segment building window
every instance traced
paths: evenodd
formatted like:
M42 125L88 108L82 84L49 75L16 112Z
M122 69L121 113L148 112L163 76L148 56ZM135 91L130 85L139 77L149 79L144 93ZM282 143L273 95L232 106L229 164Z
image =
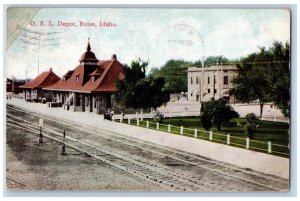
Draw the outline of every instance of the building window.
M217 89L214 89L214 93L217 93Z
M229 71L227 70L223 70L224 73L227 73Z
M191 84L193 84L193 77L191 77Z
M228 84L228 76L224 76L224 84Z
M210 89L208 89L207 93L210 93Z
M75 81L78 82L79 82L79 76L78 74L75 78Z
M200 83L199 82L199 80L197 76L196 78L196 84Z
M189 95L193 96L193 92Z
M208 77L207 82L207 84L210 84L210 77Z
M199 101L199 95L196 95L196 101Z

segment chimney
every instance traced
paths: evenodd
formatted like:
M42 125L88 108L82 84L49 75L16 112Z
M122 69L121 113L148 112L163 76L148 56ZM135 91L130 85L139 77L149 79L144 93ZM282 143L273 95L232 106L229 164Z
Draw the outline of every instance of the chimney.
M49 71L52 72L52 68L50 68Z
M113 54L111 58L112 60L116 60L117 58L116 54Z

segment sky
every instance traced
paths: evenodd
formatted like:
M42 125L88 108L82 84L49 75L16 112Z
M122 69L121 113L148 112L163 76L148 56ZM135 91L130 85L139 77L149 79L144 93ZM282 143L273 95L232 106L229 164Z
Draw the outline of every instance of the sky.
M211 56L222 55L230 59L237 59L258 51L258 47L270 47L275 40L285 43L290 41L290 14L288 10L280 9L176 9L130 9L78 8L41 8L31 16L26 11L12 8L7 16L8 37L14 35L13 40L8 40L6 52L6 68L8 77L14 76L18 79L34 78L40 73L51 68L57 75L61 76L78 65L80 57L86 50L87 42L90 37L91 48L98 60L105 60L110 59L112 54L116 54L119 61L124 64L129 64L133 60L140 58L145 61L149 61L148 72L155 67L160 67L171 59L183 59L189 61L194 61ZM97 26L80 26L80 22L94 22ZM62 23L75 23L76 26L58 26ZM110 23L116 26L100 26L100 22ZM46 26L39 26L42 20ZM49 20L53 26L48 26Z

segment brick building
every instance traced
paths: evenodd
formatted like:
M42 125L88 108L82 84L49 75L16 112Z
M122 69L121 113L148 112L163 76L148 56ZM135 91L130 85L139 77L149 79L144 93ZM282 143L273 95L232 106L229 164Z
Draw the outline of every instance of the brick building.
M62 79L51 86L47 87L43 87L45 91L51 91L56 102L61 103L65 109L74 111L89 112L102 113L109 108L112 108L112 96L117 90L116 81L124 79L123 65L118 61L116 55L112 55L111 59L107 60L98 60L95 55L91 50L90 42L88 42L87 51L83 53L79 61L79 65L74 69L69 71L63 75Z
M234 96L229 96L228 90L233 87L231 82L233 78L237 75L238 71L236 65L218 65L216 66L206 67L202 68L192 67L188 68L188 100L198 102L211 100L209 99L214 98L216 99L223 98L227 100L231 103L233 103L236 101Z

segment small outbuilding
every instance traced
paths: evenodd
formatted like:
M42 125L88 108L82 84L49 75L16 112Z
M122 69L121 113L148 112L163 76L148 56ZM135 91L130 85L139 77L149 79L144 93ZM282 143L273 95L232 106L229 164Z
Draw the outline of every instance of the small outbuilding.
M37 102L44 102L51 101L53 96L52 95L49 91L46 91L42 89L45 87L49 87L60 80L60 78L52 71L51 67L50 70L42 73L36 77L36 78L29 82L25 84L20 86L21 89L23 89L23 97L26 101Z

